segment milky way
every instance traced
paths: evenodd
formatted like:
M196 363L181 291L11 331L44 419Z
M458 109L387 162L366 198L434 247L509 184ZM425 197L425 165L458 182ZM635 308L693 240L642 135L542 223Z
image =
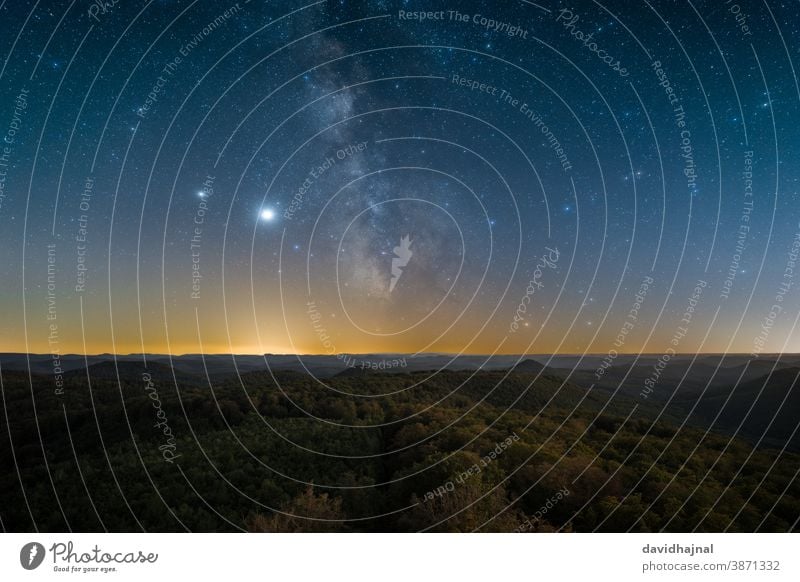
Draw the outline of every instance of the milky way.
M609 6L589 1L567 5L525 2L282 2L196 3L187 2L4 4L0 171L0 252L2 256L0 349L4 351L328 353L317 332L323 326L337 352L599 353L736 352L755 353L797 350L795 263L800 231L797 203L800 88L795 73L797 8L787 3L661 2ZM399 277L392 270L403 236L413 241Z

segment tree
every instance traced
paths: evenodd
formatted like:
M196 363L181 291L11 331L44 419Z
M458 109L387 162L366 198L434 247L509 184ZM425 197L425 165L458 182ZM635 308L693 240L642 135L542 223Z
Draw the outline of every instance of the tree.
M247 523L247 529L252 532L292 533L301 532L331 532L342 531L346 529L342 522L345 518L341 506L341 499L330 497L327 492L315 496L312 485L308 485L304 491L287 503L283 504L280 511L268 515L258 514L251 516Z

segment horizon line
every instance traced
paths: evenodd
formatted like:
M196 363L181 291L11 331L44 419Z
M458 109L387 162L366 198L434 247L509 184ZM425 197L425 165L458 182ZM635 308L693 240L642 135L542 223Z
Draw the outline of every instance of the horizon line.
M422 353L400 352L340 352L335 354L323 353L223 352L211 352L207 353L199 352L174 353L162 352L140 352L118 353L111 352L93 353L85 353L73 352L61 354L46 352L0 352L0 356L14 355L25 356L43 356L63 358L71 356L88 358L93 357L127 357L150 356L177 357L198 356L205 357L228 356L246 356L313 357L370 356L429 357L433 356L452 357L485 357L489 358L506 357L609 357L608 352L574 353L554 353L550 352L532 353L489 354L481 353L426 352ZM676 352L670 357L687 356L747 356L754 359L770 356L800 356L800 352L774 352L755 354L748 352L712 352ZM617 352L617 356L662 356L664 352Z

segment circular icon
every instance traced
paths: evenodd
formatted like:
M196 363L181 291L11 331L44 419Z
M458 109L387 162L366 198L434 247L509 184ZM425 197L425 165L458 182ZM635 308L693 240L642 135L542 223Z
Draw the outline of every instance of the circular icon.
M30 542L23 546L20 552L20 562L23 568L27 570L33 570L40 566L45 557L45 549L42 544L35 542Z

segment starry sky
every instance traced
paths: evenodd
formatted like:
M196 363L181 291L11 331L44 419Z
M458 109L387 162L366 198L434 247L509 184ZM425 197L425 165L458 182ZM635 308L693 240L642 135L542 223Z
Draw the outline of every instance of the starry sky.
M52 353L545 353L797 352L798 285L800 142L799 17L794 3L709 1L612 3L345 1L220 2L155 0L148 2L0 2L3 23L0 116L0 351Z

